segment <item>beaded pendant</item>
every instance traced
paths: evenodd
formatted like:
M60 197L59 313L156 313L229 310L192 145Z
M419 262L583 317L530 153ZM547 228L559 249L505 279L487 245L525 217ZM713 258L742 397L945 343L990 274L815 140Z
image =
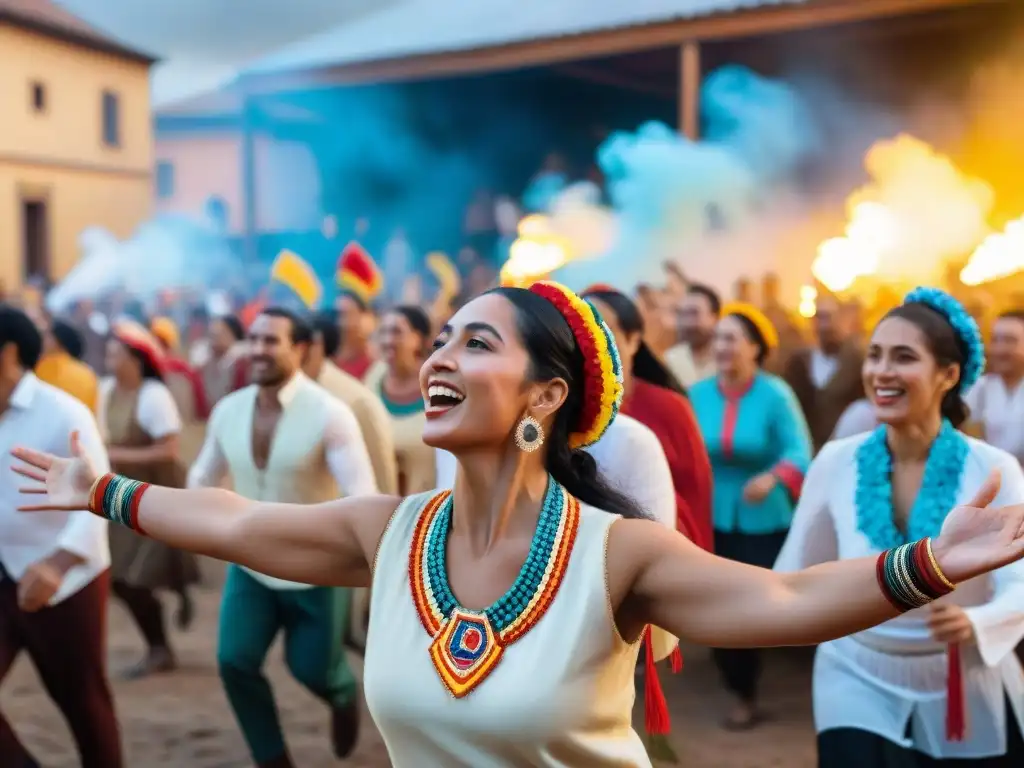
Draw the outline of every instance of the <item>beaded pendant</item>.
M563 581L579 526L579 502L550 479L529 554L514 584L500 599L481 612L469 611L458 604L447 580L446 549L452 518L452 498L449 490L434 496L424 508L417 523L410 552L409 575L413 599L422 624L433 641L429 650L432 662L447 690L457 699L465 696L484 680L499 662L506 648L529 631L547 611Z

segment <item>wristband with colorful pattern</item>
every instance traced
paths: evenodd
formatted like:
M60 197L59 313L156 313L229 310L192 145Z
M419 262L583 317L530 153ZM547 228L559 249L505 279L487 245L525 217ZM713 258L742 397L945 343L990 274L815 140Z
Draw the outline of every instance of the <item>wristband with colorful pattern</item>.
M879 586L887 600L902 613L921 607L953 591L956 587L943 573L934 556L930 537L885 551L879 555L876 566L876 574Z
M145 534L138 521L139 509L142 497L150 484L112 473L108 473L99 477L94 483L89 495L89 510L98 516L131 529L140 534Z

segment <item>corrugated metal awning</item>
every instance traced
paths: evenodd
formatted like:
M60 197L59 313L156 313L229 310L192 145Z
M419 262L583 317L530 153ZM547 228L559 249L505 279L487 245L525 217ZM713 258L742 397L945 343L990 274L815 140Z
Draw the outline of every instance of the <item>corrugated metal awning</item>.
M549 40L583 34L735 12L755 8L803 3L808 0L405 0L362 18L289 45L247 67L244 74L263 75L332 68L398 58L469 51L535 40Z

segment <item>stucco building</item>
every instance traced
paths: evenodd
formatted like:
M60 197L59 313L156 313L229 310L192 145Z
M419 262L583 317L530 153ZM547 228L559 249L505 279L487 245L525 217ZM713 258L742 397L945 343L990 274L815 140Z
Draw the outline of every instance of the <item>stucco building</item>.
M246 106L242 95L228 91L218 91L158 109L155 116L155 212L192 215L200 214L210 199L217 199L223 206L228 234L239 235L245 233L247 216L252 215L256 231L267 233L319 227L320 181L315 158L306 145L308 131L323 127L324 121L313 112L280 105ZM250 200L246 195L247 178L260 180L262 194Z
M79 256L78 237L84 228L97 224L124 238L151 213L153 149L148 72L155 59L108 37L47 0L0 0L0 173L0 279L9 291L33 276L57 279L69 270Z

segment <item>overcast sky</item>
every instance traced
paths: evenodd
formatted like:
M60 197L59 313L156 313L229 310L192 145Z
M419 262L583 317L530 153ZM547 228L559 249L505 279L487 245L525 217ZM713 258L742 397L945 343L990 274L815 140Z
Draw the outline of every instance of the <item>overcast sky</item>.
M278 48L400 0L218 0L56 0L60 4L88 22L132 45L160 56L164 60L153 72L153 104L157 107L213 89L230 80L244 63L268 54Z

